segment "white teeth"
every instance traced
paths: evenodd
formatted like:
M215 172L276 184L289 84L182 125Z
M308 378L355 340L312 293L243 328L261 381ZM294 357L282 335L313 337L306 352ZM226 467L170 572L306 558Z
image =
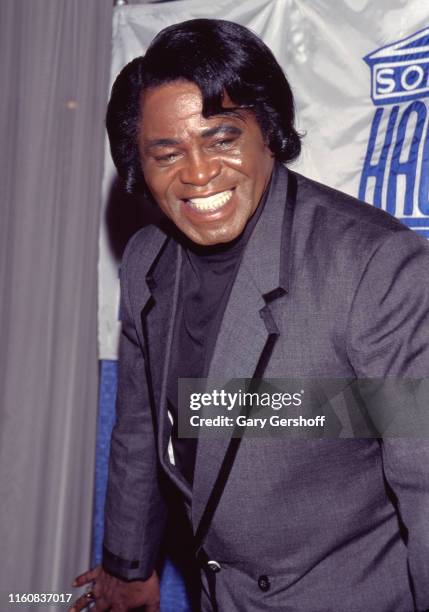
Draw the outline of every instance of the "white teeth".
M232 190L228 190L208 197L194 198L188 200L188 201L194 209L204 212L209 211L215 211L219 209L223 206L229 201L232 196Z

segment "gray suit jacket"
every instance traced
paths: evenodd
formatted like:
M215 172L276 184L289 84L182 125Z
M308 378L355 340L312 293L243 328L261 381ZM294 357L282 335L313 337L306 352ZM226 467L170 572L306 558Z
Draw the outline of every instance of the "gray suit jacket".
M429 440L380 439L323 439L301 440L243 439L205 542L205 549L222 567L215 580L220 611L361 612L408 612L429 608ZM297 175L297 191L286 200L289 172L277 164L265 209L249 240L223 318L210 368L210 375L251 378L258 366L266 377L427 377L429 368L429 251L427 242L388 215L343 194ZM195 529L200 522L227 447L228 439L199 439L193 493L169 459L167 448L171 429L166 412L166 382L179 285L181 246L157 227L147 227L135 234L126 249L121 270L123 327L120 350L117 420L112 436L110 471L106 509L104 567L125 579L144 578L151 574L163 530L166 511L162 483L166 475L180 491ZM259 576L268 576L269 590L262 591L258 584ZM202 609L210 609L208 598L203 594Z

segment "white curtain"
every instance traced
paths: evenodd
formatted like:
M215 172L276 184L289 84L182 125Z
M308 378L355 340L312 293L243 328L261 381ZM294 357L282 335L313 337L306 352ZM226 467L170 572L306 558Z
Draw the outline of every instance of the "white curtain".
M0 0L0 127L2 151L0 169L0 348L0 549L3 557L0 578L0 611L16 610L18 606L8 604L7 593L69 592L72 577L89 566L98 375L96 336L96 275L105 107L108 93L112 8L112 0ZM45 604L30 609L46 610Z

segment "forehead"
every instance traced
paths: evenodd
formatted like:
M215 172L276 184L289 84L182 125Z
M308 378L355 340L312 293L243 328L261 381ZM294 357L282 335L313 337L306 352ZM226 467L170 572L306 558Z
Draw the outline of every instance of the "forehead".
M160 113L174 116L178 120L185 119L193 115L201 115L203 102L201 93L198 87L193 83L182 81L177 81L165 84L146 90L142 96L140 104L142 118L147 119L148 115L151 120Z
M141 98L140 107L140 134L144 137L151 137L165 132L174 133L182 129L196 130L203 129L228 119L228 123L239 124L243 125L248 120L246 111L240 112L241 117L230 114L213 115L206 118L202 115L203 102L201 92L195 84L187 81L174 81L174 82L161 85L145 91ZM225 109L236 107L226 94L222 103Z

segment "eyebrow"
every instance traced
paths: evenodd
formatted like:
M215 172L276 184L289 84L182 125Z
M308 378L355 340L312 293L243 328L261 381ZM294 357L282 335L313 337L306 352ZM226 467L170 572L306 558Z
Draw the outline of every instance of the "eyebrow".
M209 138L219 134L227 134L231 135L238 136L242 134L242 130L235 126L227 124L220 124L220 125L210 128L203 130L200 134L202 138ZM165 138L160 138L147 141L144 146L145 150L148 150L155 147L163 147L176 146L181 144L181 141L175 139Z
M237 135L237 136L242 134L242 130L235 126L226 124L222 124L212 128L205 129L200 135L204 138L208 138L220 134L220 133L233 135Z

